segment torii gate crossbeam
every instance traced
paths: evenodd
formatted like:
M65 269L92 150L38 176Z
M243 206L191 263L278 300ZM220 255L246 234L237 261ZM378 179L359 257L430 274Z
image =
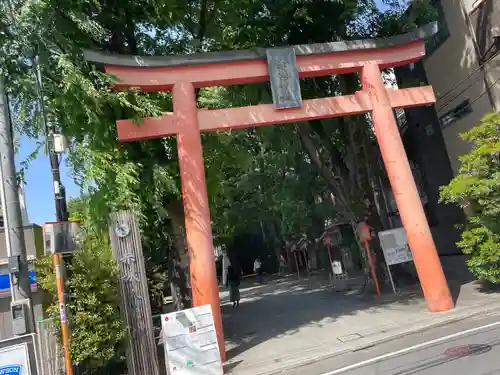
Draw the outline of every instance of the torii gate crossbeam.
M289 47L296 56L296 72L299 78L356 72L360 73L363 89L354 95L307 100L295 108L277 109L273 104L212 110L198 109L195 94L196 88L218 85L229 85L269 81L270 74L265 50L204 53L195 55L155 57L121 56L86 51L86 59L104 65L106 72L117 77L116 89L137 87L144 91L172 90L174 111L157 118L146 118L138 125L129 120L117 121L118 139L123 142L177 135L187 240L191 260L190 269L194 306L211 304L222 358L225 359L224 341L219 296L213 250L213 244L200 132L243 128L365 113L371 112L375 132L397 205L407 236L425 298L431 311L443 311L451 309L454 305L413 177L393 112L394 108L430 105L436 101L431 86L398 90L385 88L380 69L396 67L417 61L425 55L424 40L437 32L436 24L430 24L413 32L385 39L327 43Z

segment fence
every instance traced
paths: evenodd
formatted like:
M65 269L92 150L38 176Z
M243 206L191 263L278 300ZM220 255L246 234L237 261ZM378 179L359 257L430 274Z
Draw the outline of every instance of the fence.
M40 367L41 375L64 375L64 361L63 350L57 339L58 332L53 320L51 319L45 319L37 322L38 327L37 328L39 341L40 359Z

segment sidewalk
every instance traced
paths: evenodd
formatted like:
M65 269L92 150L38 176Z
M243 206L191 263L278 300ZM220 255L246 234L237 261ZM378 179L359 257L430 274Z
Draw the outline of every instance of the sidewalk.
M269 375L312 362L316 360L359 349L403 335L464 319L471 316L491 312L500 308L500 294L481 290L480 284L474 283L463 284L450 282L451 288L457 300L457 306L454 310L444 313L431 313L427 311L425 302L417 288L398 295L387 294L379 298L375 296L368 297L351 293L334 292L327 286L305 280L301 281L289 279L280 283L275 281L263 286L253 286L242 289L242 301L240 309L232 309L227 303L223 307L223 314L228 360L226 367L227 372L234 375ZM228 297L223 293L223 301Z

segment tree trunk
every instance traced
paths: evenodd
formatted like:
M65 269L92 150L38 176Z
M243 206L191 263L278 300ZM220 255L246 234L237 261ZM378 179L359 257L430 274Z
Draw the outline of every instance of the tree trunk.
M337 206L341 208L341 212L351 225L353 231L357 232L357 224L361 221L366 220L376 233L388 227L388 220L382 221L377 207L380 207L380 196L374 188L375 168L372 155L376 154L373 149L373 145L368 142L370 125L367 119L358 117L356 118L341 118L332 120L337 123L337 127L346 134L346 147L342 155L339 148L335 145L330 137L331 133L324 128L322 121L310 121L308 125L303 125L298 128L298 134L305 149L322 177L330 188L335 198ZM357 78L354 74L339 76L339 87L342 95L349 94L360 86ZM376 261L379 279L383 279L383 259L379 242L376 237L370 243ZM366 258L365 250L361 243L358 244L365 260ZM345 155L351 155L350 159L346 159Z
M179 310L191 307L191 293L188 284L189 255L188 250L184 224L184 214L182 202L176 200L169 203L167 209L171 221L174 240L174 245L170 255L169 268L169 273L172 295L176 309Z
M324 180L330 188L336 199L341 212L347 218L351 218L355 216L350 204L351 200L349 194L343 189L341 176L335 175L329 167L328 167L326 162L321 155L320 151L315 143L310 136L310 127L305 124L298 126L298 134L303 145L312 162L317 169L319 174Z

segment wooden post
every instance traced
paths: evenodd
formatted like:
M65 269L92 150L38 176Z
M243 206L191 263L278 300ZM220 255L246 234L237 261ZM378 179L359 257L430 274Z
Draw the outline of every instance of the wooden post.
M365 221L361 221L363 222L358 223L358 236L360 241L363 242L364 248L366 252L366 255L369 261L369 265L373 281L375 285L377 294L379 297L381 294L379 284L375 269L375 266L369 245L369 242L372 238L372 229Z
M367 240L364 240L364 247L366 251L367 256L369 260L369 262L371 273L376 289L377 295L380 296L381 294L378 279L375 271L375 267L371 253L371 251Z
M361 76L364 91L368 94L373 108L372 117L374 130L404 228L406 233L423 292L430 311L444 311L452 309L454 305L426 217L422 205L394 115L388 94L381 77L381 73L377 64L368 64L363 67Z
M295 251L293 251L296 267L298 277L300 280L300 273L299 266L297 258L297 252Z
M129 375L140 375L144 374L159 375L159 365L153 328L151 309L147 284L145 267L139 228L134 215L126 210L110 215L109 230L113 255L118 265L119 279L119 290L121 302L121 312L128 329L126 356Z

